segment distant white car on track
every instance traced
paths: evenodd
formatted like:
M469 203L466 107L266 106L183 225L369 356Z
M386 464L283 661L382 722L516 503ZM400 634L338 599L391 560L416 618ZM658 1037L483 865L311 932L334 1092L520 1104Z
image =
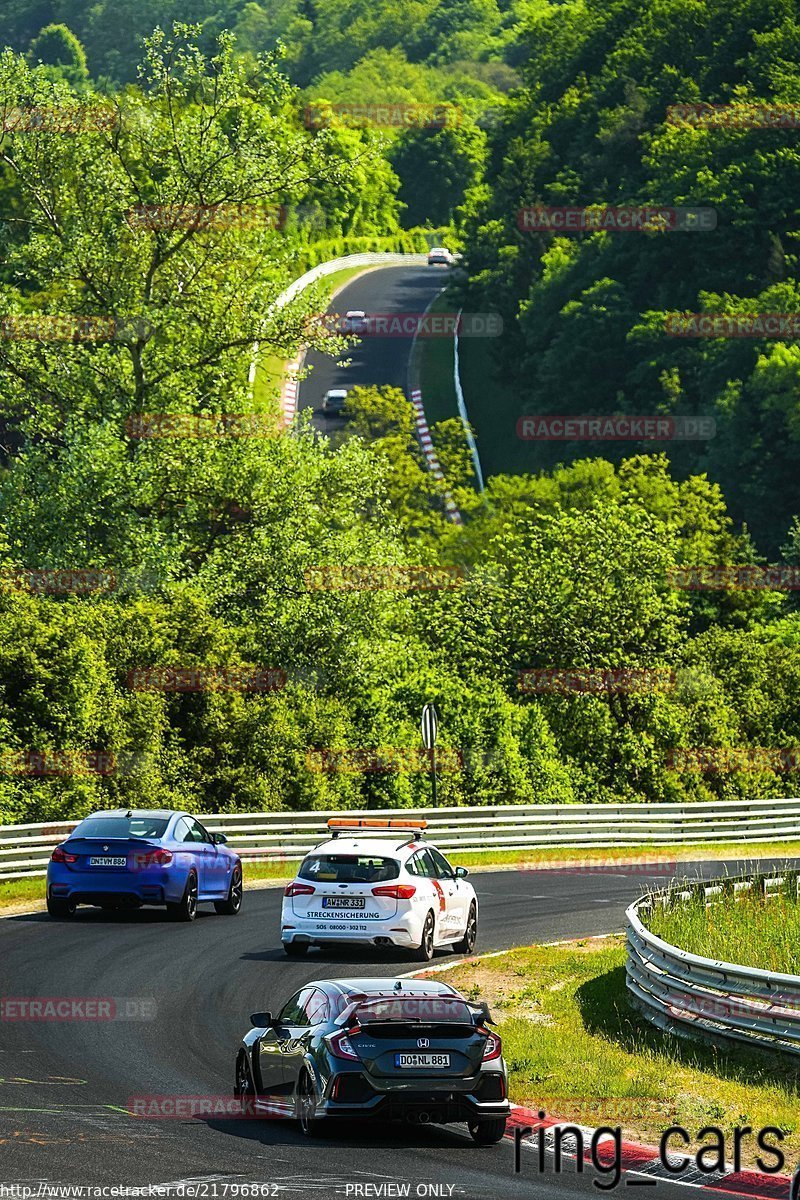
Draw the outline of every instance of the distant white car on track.
M443 247L431 247L428 252L427 257L427 265L440 265L451 266L454 261L454 256L449 250Z
M348 310L343 317L341 322L342 332L350 334L359 334L367 331L369 322L365 310Z
M339 942L409 949L419 961L430 961L436 947L451 946L459 953L471 953L475 946L478 923L478 901L464 867L452 867L445 857L424 839L425 821L333 818L327 823L332 836L306 855L294 880L285 888L281 919L281 940L288 956L304 954L310 946Z

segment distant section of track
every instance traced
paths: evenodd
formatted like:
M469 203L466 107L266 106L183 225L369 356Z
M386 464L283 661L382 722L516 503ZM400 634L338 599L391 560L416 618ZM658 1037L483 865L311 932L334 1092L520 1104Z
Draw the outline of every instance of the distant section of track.
M350 360L350 366L314 351L307 354L306 365L314 368L300 386L298 408L314 410L314 426L324 432L333 432L343 426L342 418L323 414L321 406L325 392L333 388L351 388L357 386L394 386L406 391L412 337L379 338L368 336L341 358ZM343 314L351 309L384 314L423 313L437 293L446 285L448 273L441 268L414 266L397 266L372 270L348 283L337 295L327 311Z

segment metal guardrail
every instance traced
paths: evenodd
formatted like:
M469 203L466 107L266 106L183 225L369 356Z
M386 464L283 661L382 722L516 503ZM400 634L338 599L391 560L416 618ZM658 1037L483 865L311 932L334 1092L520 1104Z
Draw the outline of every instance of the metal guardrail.
M652 1024L670 1033L701 1035L714 1041L725 1039L798 1055L800 1051L800 977L705 958L672 946L648 930L639 915L652 913L658 905L674 905L701 898L706 905L735 902L742 892L772 896L782 894L797 898L800 873L786 869L778 874L753 873L749 875L679 884L646 895L627 909L627 944L626 983L637 1007Z
M650 846L722 842L779 841L797 837L800 826L800 799L718 802L694 804L557 805L508 805L437 809L372 809L365 815L402 817L404 813L428 819L431 839L446 852L517 851L551 847L585 851L595 847ZM329 816L355 816L352 812L333 811L214 814L201 817L212 832L224 832L232 846L251 862L298 859L324 837ZM0 826L0 881L43 875L54 846L64 839L78 822L50 822L36 824Z

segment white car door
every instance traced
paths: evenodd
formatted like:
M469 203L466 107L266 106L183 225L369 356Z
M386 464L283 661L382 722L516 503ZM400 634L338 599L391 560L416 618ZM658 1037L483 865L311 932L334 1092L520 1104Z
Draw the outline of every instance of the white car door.
M426 847L425 854L426 875L430 871L429 877L444 901L440 906L439 928L445 937L454 937L462 933L466 926L468 909L466 890L461 880L456 877L453 869L441 853L432 847Z

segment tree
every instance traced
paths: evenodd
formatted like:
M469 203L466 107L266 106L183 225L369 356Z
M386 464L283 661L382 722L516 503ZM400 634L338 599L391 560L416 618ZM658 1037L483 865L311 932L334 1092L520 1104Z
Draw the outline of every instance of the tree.
M33 62L41 64L52 69L50 73L61 77L74 88L79 89L88 84L89 76L85 52L79 40L65 24L49 24L43 28L35 39L31 42L30 57Z
M467 193L480 179L486 159L486 134L472 122L449 124L440 129L410 129L399 136L389 149L389 159L400 180L399 198L406 207L405 220L407 226L430 224L436 226L449 224L456 207L463 203Z

